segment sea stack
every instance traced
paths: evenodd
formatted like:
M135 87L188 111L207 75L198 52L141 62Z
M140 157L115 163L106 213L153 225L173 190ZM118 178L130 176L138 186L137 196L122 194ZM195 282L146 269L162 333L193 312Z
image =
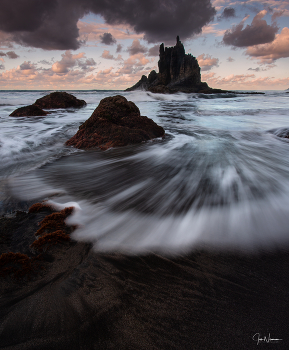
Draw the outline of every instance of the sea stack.
M175 47L164 47L164 43L160 45L158 66L159 68L159 74L154 71L150 72L149 76L147 77L143 75L140 81L132 87L127 89L126 91L141 90L147 90L153 92L164 92L171 93L180 91L181 92L197 92L210 90L206 82L201 82L200 68L196 58L190 54L186 54L184 46L177 35Z

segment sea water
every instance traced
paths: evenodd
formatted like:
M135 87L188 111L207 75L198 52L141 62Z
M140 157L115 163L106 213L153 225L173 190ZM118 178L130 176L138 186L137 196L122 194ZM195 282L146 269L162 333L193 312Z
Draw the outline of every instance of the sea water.
M19 107L33 103L36 99L46 95L50 91L0 91L0 209L2 214L17 209L20 204L26 209L29 204L36 201L46 199L59 208L74 204L75 210L67 223L79 225L73 235L74 239L93 243L97 251L122 251L130 253L153 251L165 253L181 253L203 246L219 249L232 249L253 250L283 247L289 243L289 139L278 136L289 134L289 94L284 91L266 91L264 95L246 95L235 93L206 95L202 94L153 94L149 92L92 91L68 91L87 102L87 106L80 109L52 109L46 117L9 117L10 113ZM165 137L139 144L102 151L98 149L83 151L65 145L65 141L74 135L82 123L87 120L103 98L120 94L138 106L142 115L149 117L165 129Z

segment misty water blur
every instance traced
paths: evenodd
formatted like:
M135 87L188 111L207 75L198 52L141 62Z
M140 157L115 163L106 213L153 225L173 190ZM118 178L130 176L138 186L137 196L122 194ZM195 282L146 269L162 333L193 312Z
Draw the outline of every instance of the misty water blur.
M46 198L61 207L70 201L76 204L75 213L68 219L68 223L79 225L73 236L78 240L93 242L95 249L105 251L145 252L150 251L173 253L184 252L203 245L214 248L255 249L283 246L289 242L288 222L289 212L289 144L286 138L279 138L278 134L287 133L289 111L287 94L280 92L267 92L265 96L257 96L230 94L208 96L196 94L157 95L144 92L121 93L137 104L142 114L151 118L166 129L166 137L138 145L104 151L96 150L82 151L64 146L64 142L76 132L78 126L89 117L102 98L119 92L99 92L92 91L74 93L78 97L88 101L88 106L80 110L56 110L46 117L29 119L25 118L7 118L2 108L0 115L2 126L0 137L1 179L10 185L2 207L11 199L34 200ZM5 107L7 112L16 108L12 106Z

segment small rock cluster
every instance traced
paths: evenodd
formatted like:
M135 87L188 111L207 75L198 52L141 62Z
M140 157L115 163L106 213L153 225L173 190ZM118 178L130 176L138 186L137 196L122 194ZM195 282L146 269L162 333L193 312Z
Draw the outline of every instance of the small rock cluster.
M74 96L65 92L54 92L41 98L36 100L34 104L27 106L18 108L9 115L16 117L29 116L44 116L49 113L42 109L66 108L79 108L85 106L87 102L78 99Z
M43 264L43 253L45 252L53 246L67 242L71 244L70 239L70 235L76 227L66 225L65 220L73 211L73 207L68 207L57 213L49 204L37 203L30 207L28 213L20 212L17 214L22 218L9 219L2 218L2 223L5 227L8 235L12 233L18 225L22 226L23 222L30 222L25 229L25 226L22 230L26 230L30 232L33 221L37 220L39 214L46 214L46 215L39 224L39 228L35 233L36 238L30 246L29 253L9 251L5 252L0 255L0 277L12 276L18 278L33 274L39 273L41 265ZM2 240L5 244L5 237L8 242L9 244L12 239L4 236Z

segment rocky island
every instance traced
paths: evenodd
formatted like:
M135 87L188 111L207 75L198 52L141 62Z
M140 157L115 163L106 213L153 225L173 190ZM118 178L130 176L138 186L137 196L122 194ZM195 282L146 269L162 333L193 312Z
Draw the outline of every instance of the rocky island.
M215 93L220 93L233 92L228 90L214 89L209 87L207 83L201 81L200 67L196 58L190 54L186 54L184 46L177 35L175 47L164 47L163 43L160 45L158 66L159 68L159 74L154 70L152 70L147 78L144 74L141 78L135 85L125 90L126 91L143 90L155 93L174 93L178 92L191 93L204 93L208 94ZM264 94L257 92L246 92L243 94Z
M164 47L163 42L160 46L160 51L158 64L159 70L159 74L154 70L150 72L149 76L147 78L144 74L138 83L133 86L125 90L127 91L140 90L147 90L152 92L163 93L186 92L198 92L210 90L207 83L201 81L200 67L196 58L190 54L186 54L184 46L177 35L176 44L174 47Z

